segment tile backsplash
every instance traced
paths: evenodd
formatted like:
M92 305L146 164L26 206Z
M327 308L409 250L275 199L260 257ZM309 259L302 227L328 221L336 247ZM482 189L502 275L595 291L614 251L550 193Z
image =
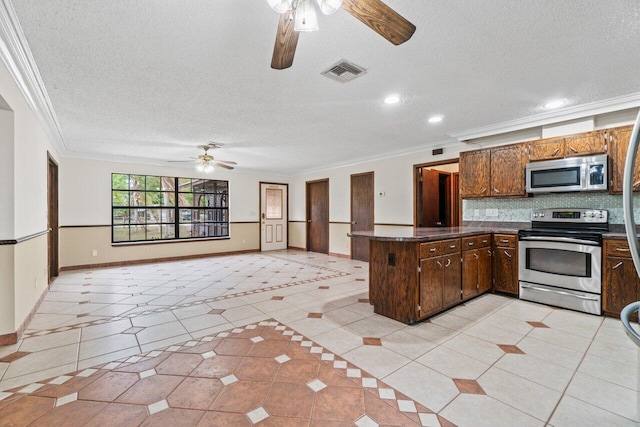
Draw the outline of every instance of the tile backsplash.
M491 221L522 222L531 221L531 211L536 209L553 208L590 208L607 209L609 213L609 223L614 224L623 224L623 205L622 196L603 193L594 193L585 192L581 193L541 194L526 198L505 198L463 199L463 221ZM634 216L636 223L640 222L640 195L635 195L634 202ZM497 216L492 215L497 210Z

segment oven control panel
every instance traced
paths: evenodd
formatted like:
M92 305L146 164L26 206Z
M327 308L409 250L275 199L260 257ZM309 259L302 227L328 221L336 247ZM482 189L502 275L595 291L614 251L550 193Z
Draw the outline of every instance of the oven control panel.
M564 209L556 208L554 209L542 209L532 211L531 220L537 222L555 222L578 223L608 223L608 211L603 209L592 209L574 208Z

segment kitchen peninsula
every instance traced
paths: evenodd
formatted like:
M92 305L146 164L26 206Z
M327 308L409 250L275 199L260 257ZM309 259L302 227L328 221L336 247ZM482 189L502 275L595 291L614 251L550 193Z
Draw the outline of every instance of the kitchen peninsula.
M347 234L353 238L367 238L370 242L369 277L369 299L374 308L374 312L407 324L415 323L493 289L518 296L517 230L523 225L517 222L497 225L421 228L398 227L375 231L354 232Z

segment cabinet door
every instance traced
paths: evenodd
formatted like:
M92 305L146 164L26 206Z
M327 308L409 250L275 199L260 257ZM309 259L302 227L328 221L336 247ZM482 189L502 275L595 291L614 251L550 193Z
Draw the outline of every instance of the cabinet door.
M459 171L460 196L464 198L484 197L489 196L490 176L490 149L479 150L460 153Z
M455 304L461 301L461 270L460 253L456 253L454 254L443 256L444 266L444 278L443 301L443 306L447 307Z
M619 315L620 311L629 303L634 302L638 299L638 292L639 280L631 258L621 258L608 256L605 260L605 280L603 284L603 311L611 315Z
M477 294L478 286L478 269L479 259L478 250L462 251L462 298L465 299L469 298Z
M478 249L479 260L478 261L478 292L482 293L486 292L491 289L492 281L492 252L490 247L488 248Z
M611 141L611 147L609 151L610 160L609 179L609 192L612 194L621 194L622 192L624 166L626 158L632 130L632 126L626 126L609 130L607 132ZM636 165L634 173L634 191L640 191L640 151L636 158Z
M420 261L420 308L420 318L429 314L440 310L443 306L444 269L443 257L436 257L425 259Z
M565 154L565 138L549 138L530 142L529 141L527 149L529 161L535 161L562 158Z
M491 149L491 154L490 158L491 162L491 178L490 195L499 197L506 196L525 196L525 144L513 144L506 146Z
M608 148L607 137L606 139L604 131L593 131L571 136L566 138L566 147L565 154L567 157L572 156L577 156L593 154L599 154L606 153Z
M494 261L495 265L495 279L494 290L504 292L516 295L518 294L518 266L515 248L497 247L495 253Z

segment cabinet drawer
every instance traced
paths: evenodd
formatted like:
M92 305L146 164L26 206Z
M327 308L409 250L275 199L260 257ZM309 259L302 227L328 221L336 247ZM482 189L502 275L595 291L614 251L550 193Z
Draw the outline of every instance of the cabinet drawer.
M420 243L420 258L427 258L442 255L442 241L435 241L437 242Z
M605 256L610 256L630 258L631 256L630 250L628 244L626 240L620 240L616 239L614 240L606 240L604 244Z
M476 246L479 248L490 247L492 243L491 240L491 235L487 234L488 235L484 235L476 236Z
M494 241L494 246L499 247L506 247L515 248L516 246L517 236L515 235L500 234L496 234L495 233L493 243Z
M461 244L462 250L469 250L481 248L486 247L491 247L491 235L481 235L479 236L468 237L462 238Z
M452 239L448 240L445 240L441 242L442 246L442 254L450 254L460 252L460 239Z

